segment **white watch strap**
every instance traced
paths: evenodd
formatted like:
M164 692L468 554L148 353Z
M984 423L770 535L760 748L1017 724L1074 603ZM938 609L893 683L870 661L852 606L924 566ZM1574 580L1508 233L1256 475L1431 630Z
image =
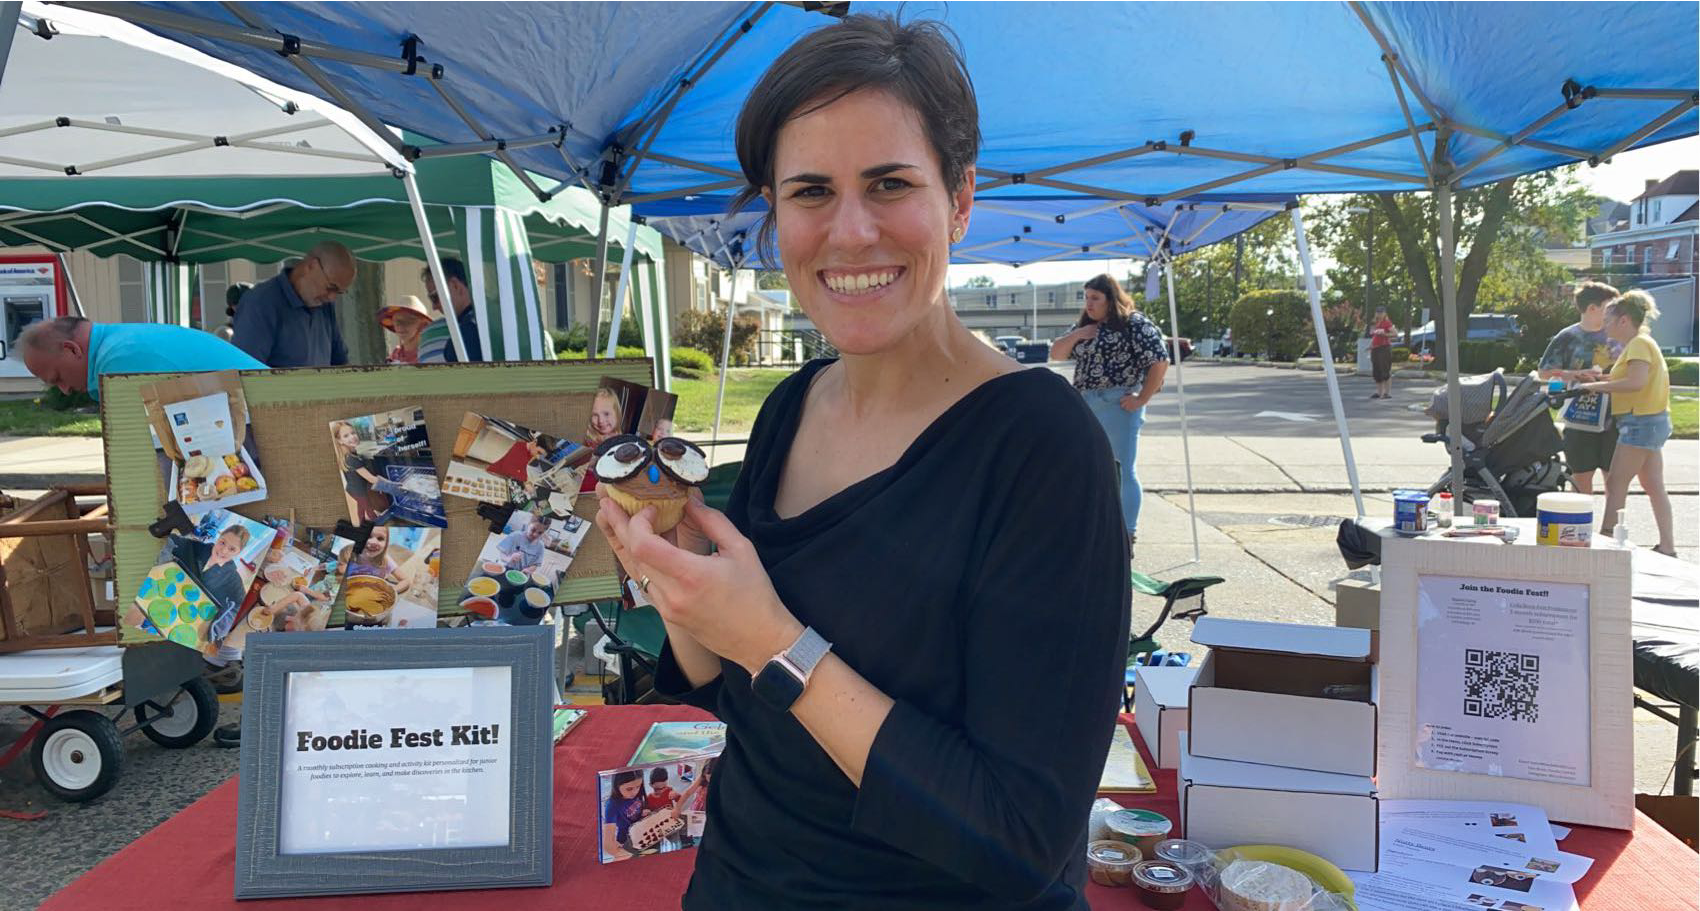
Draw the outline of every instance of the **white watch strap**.
M831 650L831 644L810 627L806 627L804 631L793 644L782 653L783 658L807 681L816 665Z

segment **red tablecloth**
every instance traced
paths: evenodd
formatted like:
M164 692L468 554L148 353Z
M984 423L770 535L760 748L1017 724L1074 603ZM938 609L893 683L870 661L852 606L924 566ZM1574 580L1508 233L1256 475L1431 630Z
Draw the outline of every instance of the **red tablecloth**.
M527 908L595 907L599 911L652 911L676 907L690 875L695 851L682 851L607 865L596 863L597 824L594 784L596 771L617 767L629 757L653 721L698 720L707 716L686 707L596 707L556 749L554 852L554 882L550 888L281 900L237 903L232 898L237 788L233 778L55 894L41 907L50 911L161 911L165 909L233 909L298 908L319 911L350 906L367 911L417 911L422 905L514 911ZM1588 911L1667 911L1696 908L1696 854L1643 815L1637 814L1634 833L1579 827L1562 844L1566 850L1596 858L1591 872L1575 888L1582 907ZM1173 772L1153 769L1160 789L1153 795L1118 795L1122 805L1151 809L1174 819L1178 811ZM1097 910L1143 908L1132 891L1089 885L1089 902ZM1187 910L1209 911L1211 904L1196 889L1188 896Z

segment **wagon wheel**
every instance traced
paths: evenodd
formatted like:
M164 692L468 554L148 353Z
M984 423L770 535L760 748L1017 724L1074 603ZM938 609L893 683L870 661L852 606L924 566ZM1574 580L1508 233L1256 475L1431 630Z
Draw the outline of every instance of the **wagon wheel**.
M69 802L85 802L100 796L110 789L120 775L123 761L121 738L113 721L99 712L88 710L75 710L55 716L47 722L32 750L32 767L42 786L56 797Z
M135 707L134 715L145 736L160 746L171 749L183 749L200 742L216 727L218 718L218 701L214 686L205 677L193 679L183 684L168 705L171 714L167 714L151 701Z

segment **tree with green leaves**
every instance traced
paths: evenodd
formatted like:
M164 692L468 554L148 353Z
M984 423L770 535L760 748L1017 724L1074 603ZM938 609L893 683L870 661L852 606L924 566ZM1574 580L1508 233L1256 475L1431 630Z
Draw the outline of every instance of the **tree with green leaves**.
M1457 314L1464 320L1477 309L1511 311L1538 302L1569 275L1546 259L1542 245L1576 241L1595 200L1575 179L1573 167L1507 179L1452 194ZM1352 195L1320 205L1313 221L1317 246L1337 262L1328 274L1333 287L1365 307L1385 304L1395 322L1407 327L1427 307L1439 333L1443 333L1447 317L1441 307L1439 215L1432 192ZM1369 233L1374 230L1374 274L1369 276L1371 301L1363 301Z
M1278 216L1265 221L1232 240L1219 243L1178 256L1173 263L1179 335L1195 339L1219 337L1228 326L1228 314L1235 301L1249 290L1299 288L1296 248L1289 219ZM1159 311L1156 320L1167 335L1169 327L1166 286L1148 309ZM1144 286L1144 271L1128 275L1136 297Z
M964 284L963 287L970 288L987 288L994 287L995 283L993 279L989 276L982 274L970 277Z

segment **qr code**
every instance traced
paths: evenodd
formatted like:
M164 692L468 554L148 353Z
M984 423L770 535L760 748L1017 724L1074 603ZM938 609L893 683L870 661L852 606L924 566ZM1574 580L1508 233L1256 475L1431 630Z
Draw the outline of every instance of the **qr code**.
M1466 648L1464 655L1464 715L1489 719L1504 719L1533 723L1539 720L1538 698L1540 679L1539 655Z

